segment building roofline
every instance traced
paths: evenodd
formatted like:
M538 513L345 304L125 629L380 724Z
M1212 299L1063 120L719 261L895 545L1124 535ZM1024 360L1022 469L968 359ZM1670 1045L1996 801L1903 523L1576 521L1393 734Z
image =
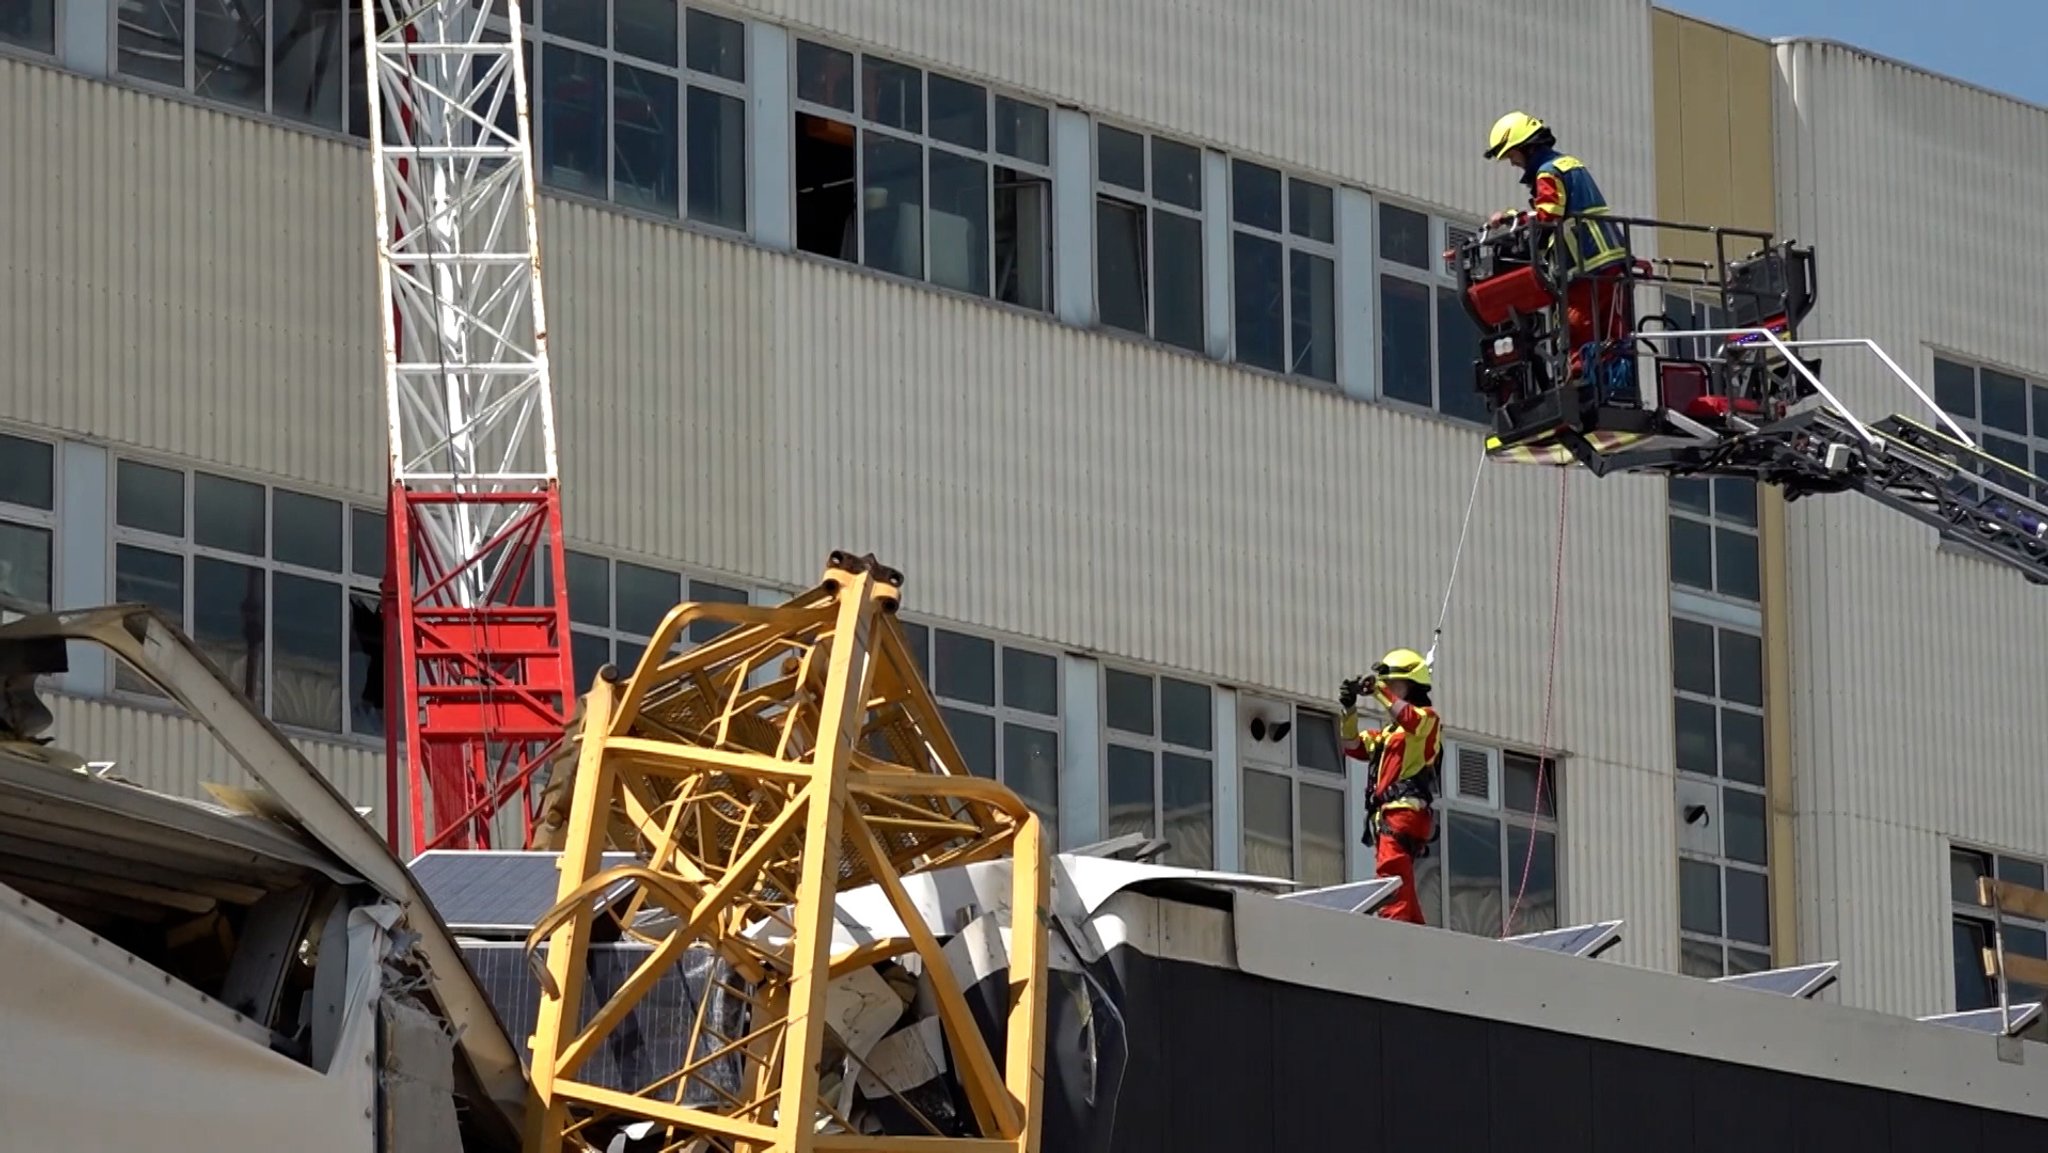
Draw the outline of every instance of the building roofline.
M1774 48L1808 46L1838 49L1870 61L1887 64L1924 77L1941 81L2010 103L2032 112L2048 113L2048 106L1972 81L1836 39L1814 36L1773 37L1768 43Z

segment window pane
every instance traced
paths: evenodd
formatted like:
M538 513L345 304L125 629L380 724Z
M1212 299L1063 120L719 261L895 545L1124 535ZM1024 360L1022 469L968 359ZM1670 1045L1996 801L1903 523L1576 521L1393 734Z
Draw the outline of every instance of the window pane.
M1428 215L1392 204L1382 203L1379 207L1379 253L1381 259L1407 265L1419 269L1431 269Z
M1516 752L1505 752L1502 758L1504 802L1509 811L1554 818L1557 814L1555 765L1545 765L1538 757Z
M1431 288L1427 285L1384 274L1380 279L1380 308L1379 329L1382 348L1382 391L1386 397L1426 407L1432 404Z
M41 611L51 607L53 595L52 566L52 535L49 530L0 521L0 595L21 601Z
M176 537L185 536L184 473L128 460L120 460L117 465L116 490L116 523L121 526Z
M1692 621L1674 619L1672 627L1674 682L1679 690L1712 697L1716 693L1714 630L1710 626Z
M1049 112L1043 107L998 95L995 101L995 148L1000 153L1031 164L1044 165L1049 164Z
M1683 975L1703 979L1714 979L1725 975L1723 963L1723 947L1716 943L1686 939L1681 941L1681 971Z
M1981 905L1978 883L1980 879L1990 875L1989 861L1984 855L1968 850L1952 849L1950 853L1950 884L1952 901L1969 905Z
M686 92L688 172L688 216L694 220L733 230L743 230L747 225L746 107L740 98L692 86Z
M1415 862L1414 870L1418 899L1423 911L1425 923L1431 926L1445 926L1442 862L1443 858L1441 852L1434 852L1430 856Z
M677 64L678 25L675 0L613 0L613 47L621 54L672 67ZM602 13L603 4L589 5Z
M1295 760L1300 766L1323 772L1341 775L1344 771L1335 719L1331 714L1314 710L1298 709L1293 732L1295 743Z
M183 558L176 555L119 543L115 550L115 597L118 602L146 604L158 610L168 619L182 628L185 620L185 574Z
M1107 725L1111 729L1150 737L1154 732L1153 682L1150 677L1115 669L1105 669L1104 674Z
M1142 193L1147 190L1144 136L1108 125L1097 125L1097 173L1099 182Z
M1331 259L1298 250L1290 253L1290 371L1294 374L1334 383L1336 372L1335 264Z
M580 631L572 631L572 659L576 681L579 691L587 691L604 665L612 662L612 643L604 637ZM629 664L624 671L629 674L633 667ZM637 659L638 650L633 655Z
M360 593L349 594L347 603L348 661L347 699L343 706L349 717L349 730L359 736L384 736L384 708L388 670L381 660L385 639L377 601Z
M853 59L850 53L799 39L796 56L797 99L850 113L854 111Z
M1713 705L1684 698L1675 698L1675 739L1676 765L1678 771L1706 776L1716 776L1718 763L1718 743L1716 729L1717 710Z
M1162 798L1162 835L1172 843L1160 859L1162 864L1196 868L1213 868L1213 766L1209 760L1166 751L1161 758Z
M567 554L566 577L569 614L573 623L607 627L611 624L611 584L609 563L606 559L571 550Z
M1043 178L1024 175L1011 168L995 169L994 209L995 273L995 295L999 300L1040 311L1050 310L1050 269L1052 257L1050 217L1050 183Z
M578 3L573 0L553 0L544 4L541 14L541 28L548 33L602 48L606 46L605 3Z
M690 70L735 82L744 82L746 78L745 55L745 27L740 21L697 10L689 10L686 15L686 64Z
M1157 835L1154 820L1154 779L1153 754L1148 751L1111 744L1107 749L1106 784L1108 810L1106 836L1112 838L1134 833Z
M1994 981L1984 972L1982 952L1992 944L1988 926L1966 918L1955 918L1952 922L1952 957L1956 1010L1961 1012L1995 1007L1998 1002Z
M1101 323L1106 327L1140 335L1147 334L1148 256L1145 208L1100 196L1096 203L1098 304Z
M1673 506L1685 508L1703 515L1711 515L1713 510L1712 490L1708 480L1700 478L1672 478L1667 481L1668 498Z
M1713 483L1713 497L1715 513L1722 518L1748 526L1755 526L1758 522L1758 500L1757 487L1754 482L1733 478L1718 478Z
M930 281L937 285L981 296L989 295L989 171L985 162L934 148L930 154Z
M1211 691L1208 687L1163 676L1159 682L1162 738L1169 743L1207 751L1212 748L1214 716Z
M1241 363L1277 372L1285 371L1288 363L1283 287L1283 251L1280 242L1239 230L1232 235L1232 282L1234 303L1236 359Z
M193 503L194 539L199 545L260 557L265 555L265 489L259 485L200 472L195 474Z
M263 661L266 616L264 572L260 568L199 556L193 560L192 594L193 604L192 637L202 651L259 709L264 708Z
M117 70L120 74L181 88L185 85L186 0L121 0L117 10Z
M1757 973L1769 970L1772 966L1771 957L1766 953L1731 946L1727 949L1728 975Z
M873 56L863 56L860 115L871 122L913 134L921 134L924 130L923 91L923 73L917 68Z
M2029 432L2026 384L2021 378L1986 367L1980 371L1981 420L1988 427L2009 432L2024 438Z
M342 506L337 502L278 488L273 494L273 555L278 562L335 573L342 572L343 548L341 518Z
M600 57L548 42L542 46L541 91L536 110L540 124L541 179L550 186L598 198L606 194L607 118L607 89L606 62ZM601 36L602 7L593 8Z
M672 218L678 213L680 204L678 111L680 98L678 82L671 76L620 64L615 67L613 94L614 145L612 170L614 199L620 204Z
M1711 590L1713 586L1712 528L1706 523L1681 517L1670 517L1669 522L1669 561L1671 580L1678 584L1702 590Z
M56 0L6 0L0 3L0 41L44 53L55 53L54 31Z
M1724 776L1731 781L1758 786L1765 784L1764 724L1761 715L1725 708L1720 710L1720 724L1722 752L1721 769Z
M1477 389L1475 366L1480 335L1457 293L1452 289L1440 287L1435 290L1437 321L1436 353L1440 410L1447 415L1483 424L1491 420L1486 399Z
M1277 170L1242 160L1233 160L1231 164L1232 184L1232 218L1237 223L1277 233L1283 231L1282 176Z
M1200 220L1171 212L1157 212L1153 217L1152 261L1156 279L1153 288L1156 295L1155 338L1161 342L1197 352L1203 351L1206 331L1204 289L1203 244Z
M1151 141L1152 179L1151 193L1160 201L1197 212L1202 209L1202 152L1194 146L1154 136Z
M619 631L645 638L653 634L664 616L681 601L681 578L678 574L624 561L616 562L616 626Z
M1722 924L1719 867L1711 863L1682 857L1680 864L1681 926L1686 931L1715 936L1721 935Z
M989 116L986 90L978 85L933 72L928 79L928 95L930 106L930 135L935 139L977 151L987 150Z
M866 264L871 268L919 279L923 274L923 147L874 132L863 133L864 185L866 192L863 220Z
M1997 871L2000 879L2022 886L2038 889L2048 887L2044 882L2044 868L2040 863L2001 856L1997 862Z
M235 0L189 0L193 8L192 46L195 59L194 91L204 98L257 111L264 111L266 99L268 43L263 7L245 8Z
M1743 790L1723 788L1722 793L1724 852L1729 858L1762 866L1768 864L1768 838L1766 804L1763 794Z
M273 574L275 648L272 673L272 716L277 722L327 732L340 732L343 703L341 588L337 584L281 573Z
M997 773L995 720L990 715L950 706L942 706L940 710L948 730L973 776L996 779Z
M1937 405L1954 417L1973 420L1977 415L1975 376L1974 369L1936 357L1934 364L1934 395Z
M1002 651L1003 702L1006 707L1033 712L1048 716L1056 716L1059 712L1058 683L1058 660L1052 656L1014 648L1005 647Z
M2031 430L2035 439L2048 439L2048 389L2036 384L2030 390Z
M929 664L929 629L923 625L907 621L902 621L899 617L899 623L904 636L904 642L920 675L929 683L930 679Z
M1714 532L1715 546L1715 589L1725 595L1753 602L1760 600L1760 568L1757 536L1734 529L1716 528Z
M1329 186L1298 179L1289 179L1288 227L1293 235L1318 242L1334 244L1334 192Z
M381 581L385 572L388 543L386 539L387 523L383 514L357 508L351 510L351 569L357 575L368 579Z
M1729 701L1759 707L1763 706L1761 640L1757 636L1724 629L1718 630L1720 658L1720 695Z
M1298 789L1299 805L1300 879L1305 885L1322 886L1341 884L1345 879L1345 793L1339 790L1321 788L1303 784Z
M1003 781L1027 801L1046 820L1048 835L1056 829L1059 797L1059 736L1052 731L1022 724L1010 723L1003 726Z
M1448 830L1443 839L1446 847L1449 890L1445 924L1451 930L1488 936L1498 935L1505 914L1501 830L1497 821L1453 810L1440 815L1448 816Z
M54 509L54 447L48 443L0 434L0 502L48 511Z
M1518 891L1522 897L1510 930L1515 933L1544 932L1558 927L1558 891L1555 835L1547 831L1535 830L1533 849L1531 842L1532 830L1509 823L1507 827L1507 889L1510 902Z
M1292 781L1284 776L1246 769L1243 783L1243 802L1242 869L1255 875L1294 878L1293 842Z
M990 707L996 705L995 644L986 638L939 629L934 632L935 657L934 692L954 700Z
M1765 946L1770 945L1768 881L1765 874L1734 868L1723 869L1727 890L1727 935L1733 939Z
M688 600L695 603L742 605L750 603L746 590L707 581L693 579L687 582L685 593ZM736 626L729 622L700 620L691 624L686 633L689 645L702 644L717 638Z

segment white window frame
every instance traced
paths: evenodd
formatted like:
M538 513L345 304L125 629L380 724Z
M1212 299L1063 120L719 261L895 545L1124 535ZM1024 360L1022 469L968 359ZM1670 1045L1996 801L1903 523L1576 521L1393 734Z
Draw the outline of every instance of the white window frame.
M1278 166L1239 157L1229 157L1230 201L1228 217L1231 248L1227 255L1231 293L1232 363L1254 371L1272 372L1322 388L1338 390L1342 311L1335 298L1340 260L1336 239L1338 185L1329 181L1313 179ZM1281 332L1283 368L1249 364L1240 358L1241 330L1236 311L1239 282L1236 242L1239 233L1278 245L1281 256ZM1328 336L1330 343L1328 377L1302 370L1303 356L1294 349L1295 295L1292 271L1296 252L1329 262L1331 277L1332 306ZM1264 170L1280 178L1281 225L1279 231L1240 221L1236 199L1236 177L1239 164ZM1327 241L1315 239L1296 228L1293 192L1295 184L1309 185L1328 194L1331 234Z
M1948 415L1971 436L1981 450L2040 479L2048 479L2048 434L2048 375L2028 372L1936 348L1930 351L1929 392L1939 400L1937 380L1943 363L1971 372L1973 412L1966 414L1948 410ZM2012 379L2020 385L2024 399L2026 428L2017 431L2005 426L1990 426L1984 419L1984 376L1989 373ZM1994 450L1990 437L2009 442L2023 450L2028 460L2018 464ZM2048 500L2048 485L2034 495L2036 500ZM1949 551L1972 556L1977 554L1951 547Z
M1515 904L1530 849L1515 850L1512 830L1525 830L1533 840L1539 833L1552 836L1551 871L1557 882L1553 926L1532 922L1528 915L1531 906L1526 894L1516 915L1515 934L1529 933L1562 925L1566 897L1562 866L1564 854L1563 828L1559 812L1563 789L1559 759L1554 753L1547 760L1531 750L1466 740L1445 740L1440 773L1442 786L1435 811L1437 841L1429 856L1416 863L1416 883L1431 925L1484 936L1500 936L1501 923L1453 927L1447 919L1450 898L1448 862L1452 853L1451 824L1455 815L1493 822L1500 862L1499 914L1504 918ZM1544 794L1550 801L1551 812L1531 812L1509 807L1505 795L1505 762L1510 756L1534 764L1543 763ZM1483 754L1487 768L1489 796L1476 798L1458 788L1460 755L1475 762Z
M45 62L57 60L63 53L67 19L67 9L74 0L44 0L51 5L51 48L47 51L29 46L13 40L0 40L0 55L16 55Z
M259 108L200 92L195 42L200 0L178 0L183 6L182 42L177 46L182 65L182 80L174 84L123 70L121 40L123 0L107 0L107 72L109 79L153 91L174 92L209 107L267 120L304 131L367 139L367 125L361 134L350 131L354 105L364 92L364 63L361 53L349 51L349 45L360 42L361 0L344 0L340 15L342 51L336 68L339 81L339 123L334 125L296 118L276 111L277 56L271 38L276 0L249 0L264 5L263 26L265 84L262 104ZM71 0L58 0L60 15L58 32L60 46L63 32L61 11Z
M1090 223L1096 267L1090 271L1095 283L1098 328L1158 343L1200 356L1207 355L1207 342L1213 337L1208 310L1208 272L1210 265L1208 226L1214 207L1205 172L1201 179L1202 205L1198 211L1157 197L1154 169L1154 141L1159 140L1195 151L1200 173L1207 167L1206 150L1194 141L1102 117L1094 117L1091 124L1090 153L1094 176L1090 206ZM1154 258L1157 215L1163 212L1194 223L1205 247L1200 265L1203 281L1197 315L1201 331L1193 347L1172 343L1158 337L1158 268ZM1113 325L1102 319L1105 309L1100 267L1103 240L1099 226L1100 206L1105 201L1143 213L1142 287L1146 329L1141 333ZM1142 140L1146 188L1136 189L1107 181L1100 172L1101 139L1104 128L1134 135Z
M110 581L119 580L118 555L122 545L179 558L183 593L177 624L195 638L196 563L202 559L257 569L264 577L263 631L259 681L263 688L261 711L290 733L328 742L383 740L383 732L358 732L350 693L351 635L350 603L353 595L373 592L375 587L354 571L354 510L361 505L348 497L302 484L278 484L260 476L137 453L109 454L107 569ZM294 577L334 586L339 594L339 646L337 660L340 715L333 730L276 718L274 711L277 698L277 577ZM201 473L258 488L263 494L263 550L260 556L197 543L196 537L196 487ZM276 560L275 505L279 490L331 503L339 509L340 567L332 572ZM183 535L175 537L119 524L119 475L123 461L176 473L182 478ZM110 687L111 697L159 707L162 699L147 687L118 673ZM385 543L380 539L371 545L381 553Z
M1456 234L1471 234L1479 225L1454 219L1427 206L1378 195L1373 200L1372 225L1374 238L1371 286L1375 326L1373 347L1378 356L1372 367L1380 399L1409 411L1423 412L1466 425L1484 422L1481 418L1463 416L1446 410L1445 401L1450 386L1471 392L1471 363L1479 356L1476 340L1469 358L1449 367L1441 361L1442 338L1439 330L1441 292L1458 293L1457 272L1442 253L1456 241ZM1383 280L1387 276L1429 288L1429 351L1432 397L1427 405L1389 393L1385 361L1389 344L1386 338L1387 316ZM1429 243L1427 269L1389 258L1379 240L1384 230L1384 213L1390 208L1424 216ZM1453 368L1459 370L1459 382L1452 386L1446 381ZM1473 391L1474 405L1484 407Z
M1055 304L1052 153L1055 109L1049 104L956 71L928 68L886 52L866 50L828 36L790 35L790 132L795 133L794 115L803 115L844 125L853 131L855 189L865 189L865 142L870 134L920 147L922 159L920 199L920 269L914 277L871 264L867 250L864 205L857 202L853 213L854 259L812 254L878 275L1043 316L1052 316ZM984 220L988 292L976 292L933 280L932 187L931 157L934 150L981 163L986 171L987 199ZM998 169L1008 169L1043 186L1044 275L1042 308L1003 299L996 236ZM911 132L875 120L862 105L864 68L868 60L914 71L919 77L921 131ZM986 148L978 150L936 137L931 132L931 80L932 76L981 89L985 97ZM853 111L803 99L799 94L802 75L799 56L805 45L851 56ZM1045 114L1047 156L1042 162L999 150L997 142L998 110L1004 102L1033 108ZM795 161L791 157L791 194L794 199Z
M1159 863L1188 863L1191 867L1212 868L1219 857L1222 837L1232 832L1220 829L1216 818L1220 808L1216 772L1221 750L1215 727L1215 703L1221 686L1133 664L1103 662L1098 707L1101 720L1098 742L1102 762L1098 799L1104 837L1117 835L1111 827L1112 813L1109 794L1110 750L1113 745L1150 754L1152 777L1151 836L1167 837L1164 807L1164 757L1170 754L1201 761L1208 767L1210 844L1207 862L1187 862L1180 845L1171 846ZM1210 729L1210 747L1205 749L1166 740L1163 733L1163 682L1170 680L1205 690ZM1151 681L1152 719L1150 736L1112 727L1109 706L1109 684L1115 675L1130 675Z
M1061 776L1067 761L1064 706L1067 670L1059 652L1041 647L1016 643L980 630L962 628L948 622L905 617L901 622L921 677L942 712L969 713L990 718L993 725L995 779L1017 792L1041 817L1049 845L1058 846L1060 809L1065 798L1060 793ZM938 682L934 666L939 633L946 633L991 645L994 705L950 694ZM1051 778L1055 793L1050 808L1020 787L1011 776L1006 737L1012 725L1052 736L1055 761ZM1011 651L1050 661L1054 671L1052 713L1044 713L1010 703L1005 654Z
M1759 644L1758 689L1768 671L1763 667L1761 630L1686 612L1673 612L1673 629L1681 624L1710 629L1715 675L1715 691L1710 694L1677 685L1674 648L1673 708L1683 701L1715 710L1716 771L1711 776L1673 760L1682 800L1706 791L1714 798L1708 810L1714 821L1711 834L1721 841L1721 850L1709 853L1681 847L1678 854L1682 874L1688 862L1715 868L1719 931L1712 933L1684 927L1681 914L1680 939L1682 970L1706 978L1770 969L1776 941L1757 942L1738 938L1729 931L1728 874L1732 871L1762 878L1765 896L1764 919L1767 937L1772 935L1771 853L1767 789L1769 766L1766 762L1764 783L1741 782L1726 775L1724 764L1726 742L1722 714L1739 714L1753 718L1767 737L1767 707L1727 697L1721 678L1721 639L1723 632L1749 637ZM1760 802L1765 814L1765 860L1762 864L1730 856L1726 851L1727 796L1735 792ZM1714 971L1709 972L1708 959L1711 953Z
M1240 737L1238 766L1240 795L1239 858L1246 870L1253 869L1250 842L1254 834L1244 814L1251 791L1251 775L1256 773L1288 783L1289 824L1289 867L1284 876L1307 884L1324 885L1341 883L1348 879L1347 864L1349 846L1359 831L1360 816L1351 800L1341 739L1336 737L1337 715L1329 709L1296 704L1280 706L1281 716L1290 721L1290 731L1283 741L1287 747L1277 757L1269 753L1263 757L1246 752L1245 736ZM1302 831L1303 791L1311 789L1334 794L1340 815L1339 839L1334 847L1335 875L1307 879L1305 844ZM1337 744L1335 771L1305 765L1299 736L1304 732L1304 719L1311 716L1328 721Z
M1673 478L1666 481L1668 513L1667 533L1673 533L1680 524L1707 530L1707 557L1713 587L1705 588L1680 580L1674 568L1671 577L1672 589L1687 596L1710 598L1760 613L1763 576L1760 524L1761 487L1743 478ZM1752 597L1722 589L1721 561L1725 549L1736 539L1748 540L1755 562L1753 576L1758 594ZM1750 506L1757 513L1748 521L1724 511L1721 497L1732 488L1747 485L1755 495ZM1709 510L1703 511L1679 499L1680 486L1705 490Z
M521 11L527 70L532 156L535 183L552 194L600 204L623 212L671 224L686 223L725 235L750 236L754 221L755 154L751 122L756 113L751 101L752 67L746 48L748 20L741 14L709 5L676 2L677 43L675 64L665 64L614 47L618 26L612 0L524 0ZM677 83L675 115L677 202L676 213L619 199L616 171L617 134L616 109L619 66L661 75ZM605 70L602 192L555 183L544 164L546 49L552 46L602 60ZM737 225L690 215L689 188L692 169L688 124L689 91L692 87L738 100L744 117L739 135L743 145L740 200L743 218ZM692 69L688 64L690 11L741 25L740 81ZM605 8L605 45L597 46L548 30L545 8L550 3L596 4ZM491 22L502 28L502 16Z
M41 445L50 450L50 474L51 508L45 509L11 502L0 494L0 522L42 532L47 536L49 588L41 608L54 607L60 599L63 579L59 534L60 514L63 500L59 445L52 439L0 428L0 435Z
M2004 853L1952 839L1949 846L1951 935L1958 922L1967 922L1982 933L1982 948L1994 947L1994 917L1991 909L1973 899L1963 900L1955 892L1957 857L1975 857L1988 868L1976 876L1995 875L1999 880L2013 881L2008 865L2030 866L2032 875L2019 883L2034 888L2044 887L2041 874L2048 874L2048 863L2016 854ZM2002 914L2006 953L2048 959L2048 923L2006 912ZM1981 964L1975 973L1985 983L1986 1004L1963 1006L1951 980L1951 1009L1955 1011L1996 1007L1998 1002L1995 978L1981 973ZM2048 998L2048 990L2035 991L2027 986L2008 983L2011 1002ZM1951 977L1960 977L1955 971L1956 963L1951 936ZM2030 938L2038 939L2040 947L2030 950L2025 945ZM2015 949L2017 935L2020 947Z

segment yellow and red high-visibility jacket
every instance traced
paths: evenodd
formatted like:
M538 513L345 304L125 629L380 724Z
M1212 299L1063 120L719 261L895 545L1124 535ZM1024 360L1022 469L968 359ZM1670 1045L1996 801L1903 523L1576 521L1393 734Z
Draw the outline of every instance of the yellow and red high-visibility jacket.
M1396 783L1414 778L1435 762L1440 754L1440 718L1434 707L1412 705L1394 698L1383 685L1375 685L1374 694L1388 709L1393 723L1386 729L1360 729L1356 711L1344 714L1339 724L1346 757L1370 762L1377 759L1373 786L1375 795L1384 796ZM1383 808L1426 808L1424 801L1417 795L1388 799Z

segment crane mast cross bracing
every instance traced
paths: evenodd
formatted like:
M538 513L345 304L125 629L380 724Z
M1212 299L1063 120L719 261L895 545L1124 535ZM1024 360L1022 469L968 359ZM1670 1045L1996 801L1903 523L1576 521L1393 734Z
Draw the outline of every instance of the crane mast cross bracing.
M566 598L560 566L547 561L562 554L556 436L542 288L518 0L377 0L362 7L370 117L390 490L384 617L385 689L390 750L388 835L398 844L400 797L409 816L412 849L485 847L511 834L530 835L539 774L558 743L574 702Z

